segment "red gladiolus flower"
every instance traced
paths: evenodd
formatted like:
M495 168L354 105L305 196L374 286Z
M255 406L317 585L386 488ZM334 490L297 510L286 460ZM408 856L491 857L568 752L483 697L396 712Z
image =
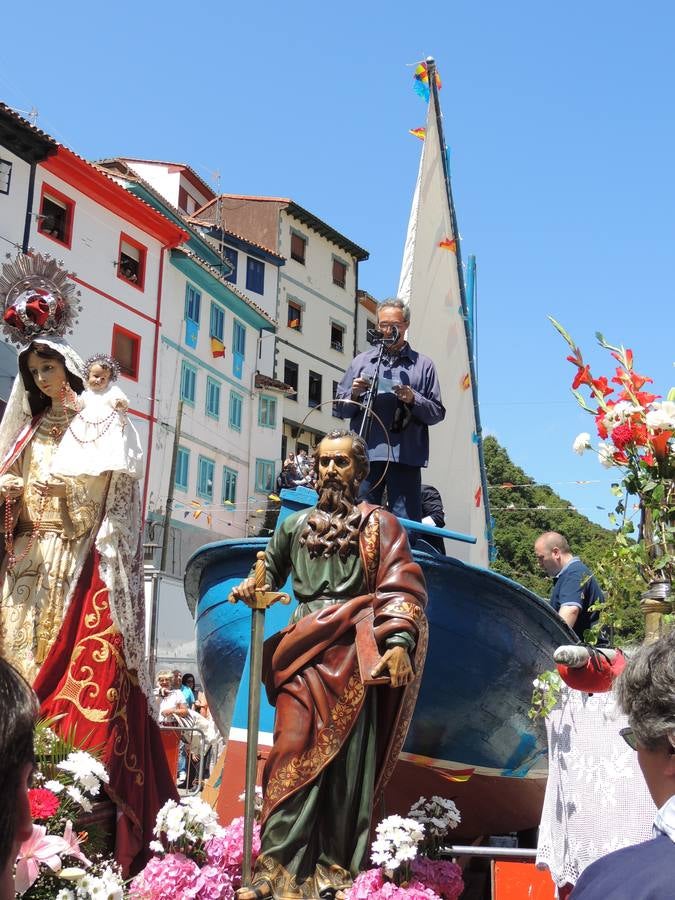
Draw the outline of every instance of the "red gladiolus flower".
M632 350L628 349L624 351L628 370L633 368L633 354ZM620 354L616 352L611 352L611 356L619 362L623 364L622 358Z
M583 361L580 353L578 349L574 349L574 355L567 356L565 360L569 361L575 365L580 368L583 366Z
M646 425L640 422L636 422L631 425L634 444L641 446L645 446L648 442L648 435Z
M616 464L623 465L628 463L628 458L623 450L617 450L613 455L613 459Z
M614 445L622 452L626 446L633 441L633 431L631 426L627 423L623 423L616 426L613 430L611 436Z
M595 418L596 426L599 437L605 440L608 436L608 431L604 423L605 412L601 410Z
M651 452L647 452L647 453L640 457L640 461L649 466L653 466L656 464L656 460L654 456Z
M613 388L609 386L607 377L603 376L597 379L592 379L592 384L595 389L602 394L603 397L608 395L614 392Z
M656 395L648 392L637 391L635 396L639 403L642 407L646 407L654 401L654 400L659 399L660 395Z
M48 819L56 813L60 804L58 797L51 791L45 788L31 788L28 792L29 803L31 816L34 819Z
M663 431L656 435L651 436L650 441L654 451L655 456L659 459L665 459L668 453L668 442L675 432L671 431Z
M572 385L572 389L575 390L582 384L590 385L592 383L592 379L589 366L587 365L579 368Z

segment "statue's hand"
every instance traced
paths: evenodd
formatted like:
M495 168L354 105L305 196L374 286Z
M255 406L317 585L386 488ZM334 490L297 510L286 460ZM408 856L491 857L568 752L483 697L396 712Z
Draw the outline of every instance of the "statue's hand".
M414 677L414 673L408 652L403 646L395 646L386 651L371 673L371 677L376 678L386 671L389 675L392 687L401 687L410 683Z
M251 577L245 579L237 585L233 587L228 597L228 602L233 603L241 600L250 606L255 601L256 597L255 593L256 585L255 578ZM266 584L263 589L270 592L271 588L270 585Z

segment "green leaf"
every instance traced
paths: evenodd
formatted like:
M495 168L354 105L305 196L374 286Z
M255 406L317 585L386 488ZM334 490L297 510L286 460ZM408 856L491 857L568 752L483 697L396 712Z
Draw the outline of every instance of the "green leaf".
M572 349L575 350L577 349L575 344L573 340L569 334L564 327L551 316L549 314L548 318L553 325Z

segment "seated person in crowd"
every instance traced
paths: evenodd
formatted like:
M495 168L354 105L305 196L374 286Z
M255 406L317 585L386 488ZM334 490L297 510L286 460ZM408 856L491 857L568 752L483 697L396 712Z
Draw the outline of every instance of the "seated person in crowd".
M650 793L658 809L654 822L652 839L611 853L592 864L583 872L571 894L572 900L662 900L675 896L675 632L651 644L643 646L628 662L615 687L619 705L628 717L629 727L621 731L622 736L638 756L638 761Z
M26 681L8 662L0 657L0 796L2 800L0 804L0 900L15 900L14 865L21 844L32 836L32 821L28 796L28 791L34 767L33 732L39 709L36 696Z
M195 677L190 673L183 674L182 681L181 690L184 696L188 709L193 709L195 705Z

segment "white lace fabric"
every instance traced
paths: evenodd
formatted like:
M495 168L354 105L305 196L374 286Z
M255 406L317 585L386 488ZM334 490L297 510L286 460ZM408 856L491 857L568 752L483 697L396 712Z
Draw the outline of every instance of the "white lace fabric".
M558 703L546 721L549 752L549 770L539 834L536 863L538 868L548 869L556 885L575 884L586 867L601 857L615 850L650 839L656 810L641 773L636 754L621 738L619 730L627 725L627 718L617 708L612 692L589 695L563 685Z

